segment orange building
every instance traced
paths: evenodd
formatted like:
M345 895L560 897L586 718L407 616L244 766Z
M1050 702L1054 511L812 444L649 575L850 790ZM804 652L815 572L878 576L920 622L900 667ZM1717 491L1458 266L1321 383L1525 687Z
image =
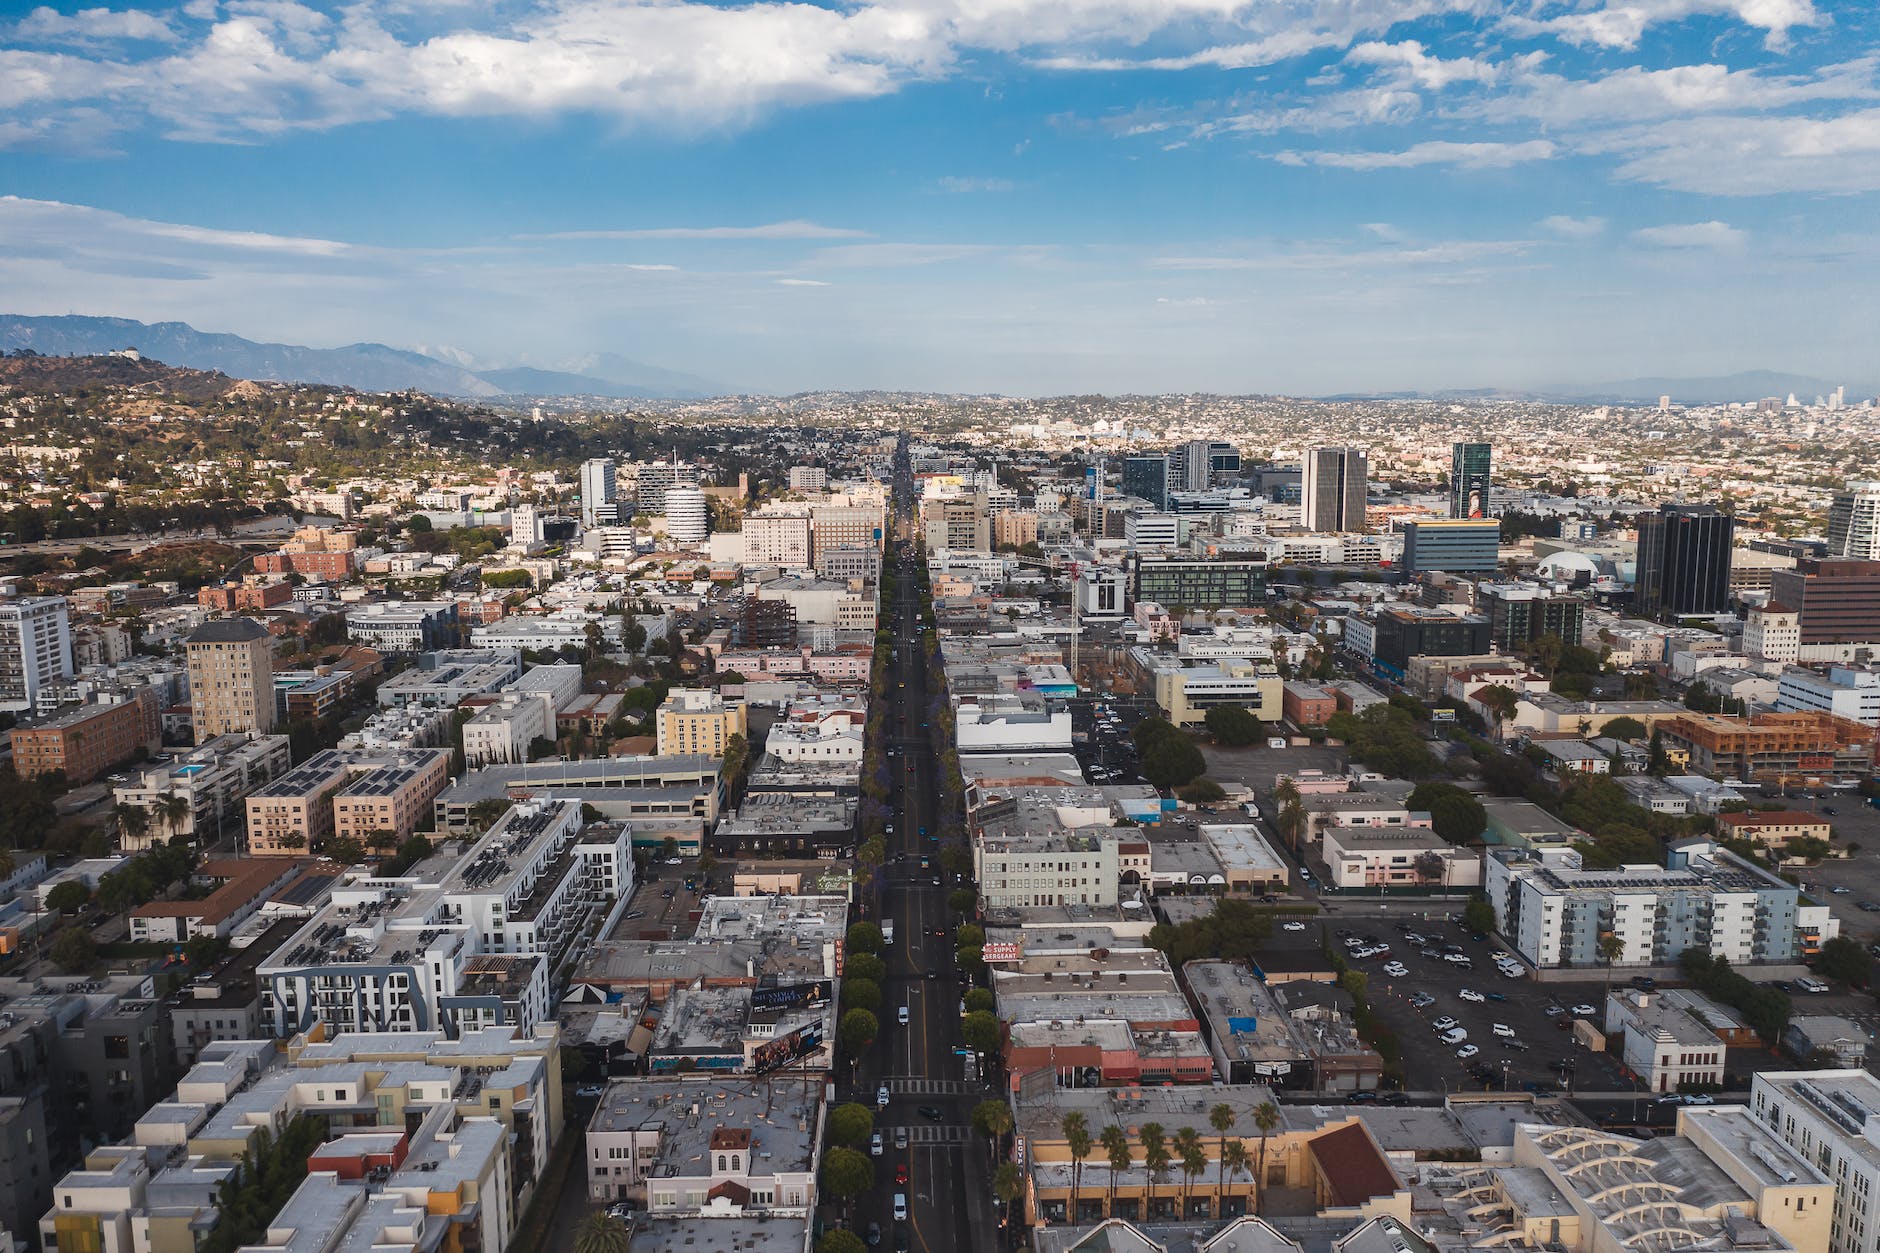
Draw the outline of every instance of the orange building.
M1748 782L1801 783L1808 779L1855 778L1873 770L1876 729L1826 712L1758 713L1747 717L1684 713L1657 723L1668 749L1688 751L1692 768L1701 773Z

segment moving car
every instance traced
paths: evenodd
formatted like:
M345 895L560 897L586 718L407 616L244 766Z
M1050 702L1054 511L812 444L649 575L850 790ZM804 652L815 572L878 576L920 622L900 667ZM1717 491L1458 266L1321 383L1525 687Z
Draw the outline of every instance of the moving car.
M895 1129L895 1147L898 1151L907 1149L909 1142L908 1129L904 1126L899 1126Z
M1472 1003L1485 1003L1487 998L1481 993L1472 989L1465 988L1459 990L1457 994L1460 999Z
M885 1108L890 1102L891 1097L889 1089L885 1084L878 1087L877 1098L877 1102L878 1108Z
M906 1194L898 1192L893 1197L893 1211L894 1219L898 1222L905 1222L908 1217L908 1206Z
M881 1132L877 1131L871 1137L870 1151L872 1156L879 1157L884 1154L884 1138Z
M936 1123L944 1121L945 1114L937 1107L930 1105L922 1105L916 1108L922 1116Z

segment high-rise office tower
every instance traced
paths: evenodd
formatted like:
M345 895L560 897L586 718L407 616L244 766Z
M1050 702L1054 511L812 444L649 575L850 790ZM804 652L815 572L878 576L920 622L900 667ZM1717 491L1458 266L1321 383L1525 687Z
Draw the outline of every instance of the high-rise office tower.
M594 458L583 463L580 476L581 516L584 529L613 524L617 521L616 465L611 458Z
M40 703L42 690L55 681L73 674L72 649L67 602L60 596L38 596L0 601L0 705L15 709L31 709Z
M1219 483L1222 479L1237 476L1240 471L1240 453L1233 444L1216 440L1193 440L1177 446L1169 457L1171 491L1202 492Z
M1828 556L1860 560L1880 560L1880 482L1852 481L1833 497L1828 520Z
M1491 477L1491 445L1487 443L1458 443L1452 445L1451 495L1449 516L1453 519L1478 519L1487 517Z
M1121 487L1123 494L1147 501L1159 510L1167 510L1170 478L1170 457L1161 454L1126 457L1123 462Z
M1302 525L1309 530L1321 532L1363 532L1366 528L1367 458L1363 451L1354 447L1324 446L1311 449L1306 454L1302 479Z
M1729 580L1735 519L1707 505L1667 504L1657 511L1638 515L1636 601L1639 611L1651 615L1707 614L1727 609L1729 601Z

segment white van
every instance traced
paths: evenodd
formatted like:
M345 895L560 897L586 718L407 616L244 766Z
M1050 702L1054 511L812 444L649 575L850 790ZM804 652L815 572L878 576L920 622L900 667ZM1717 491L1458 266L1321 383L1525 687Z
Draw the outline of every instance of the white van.
M902 1005L899 1009L899 1024L904 1027L908 1025L910 1021L910 1011L908 1005Z
M1456 1027L1443 1033L1440 1038L1443 1044L1451 1046L1457 1045L1467 1040L1468 1034L1464 1028Z
M893 1215L896 1222L905 1222L908 1217L908 1209L906 1193L895 1193L893 1203Z

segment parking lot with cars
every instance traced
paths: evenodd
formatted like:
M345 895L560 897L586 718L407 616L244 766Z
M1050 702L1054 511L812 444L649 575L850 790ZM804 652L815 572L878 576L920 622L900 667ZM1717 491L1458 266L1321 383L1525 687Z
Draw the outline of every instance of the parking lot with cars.
M1074 753L1088 780L1093 783L1132 784L1142 782L1137 770L1138 758L1131 735L1135 727L1147 714L1140 705L1122 700L1079 700L1071 702Z
M1633 1087L1614 1058L1590 1051L1576 1039L1571 1026L1577 1018L1603 1022L1605 980L1543 985L1501 972L1495 958L1506 951L1490 936L1478 937L1446 918L1338 922L1335 916L1320 923L1333 950L1344 955L1349 968L1364 972L1371 1009L1398 1035L1408 1087L1424 1091L1478 1090L1485 1086L1563 1091L1571 1080L1573 1088L1616 1092Z

